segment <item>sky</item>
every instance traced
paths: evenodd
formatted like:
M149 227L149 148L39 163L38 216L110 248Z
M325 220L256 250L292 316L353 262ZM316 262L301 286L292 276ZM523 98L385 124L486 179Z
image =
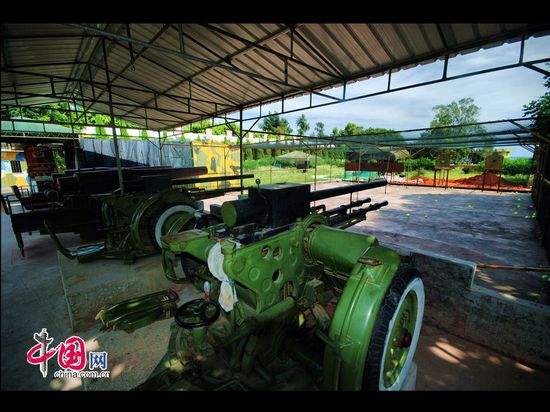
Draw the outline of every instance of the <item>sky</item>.
M522 67L468 77L357 100L314 109L310 109L282 115L296 132L296 120L302 113L306 116L311 128L307 134L312 134L315 123L320 121L324 123L326 133L330 133L334 127L343 128L349 121L364 127L383 128L401 130L429 127L434 116L433 107L440 104L448 104L470 96L480 108L479 122L492 121L523 117L523 106L543 95L545 91L543 74L530 69ZM520 41L456 57L449 60L447 72L449 76L457 75L498 66L517 63L519 58ZM392 88L441 78L444 62L439 61L422 66L392 73ZM550 35L526 39L523 62L550 57ZM386 75L347 85L346 97L351 97L383 90L387 87L388 76ZM309 104L309 95L284 102L285 109L298 108ZM511 157L532 157L531 153L520 147L512 147ZM262 113L280 111L282 104L276 103L262 107ZM323 92L338 97L342 97L342 87ZM259 109L252 109L244 112L244 118L259 114ZM330 100L320 97L313 97L313 104ZM253 122L244 122L245 129L251 126ZM260 130L257 124L253 129Z

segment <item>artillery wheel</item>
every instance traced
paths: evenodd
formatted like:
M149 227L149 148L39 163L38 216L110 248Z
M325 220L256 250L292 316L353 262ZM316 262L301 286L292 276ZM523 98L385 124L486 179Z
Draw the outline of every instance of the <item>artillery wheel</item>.
M149 232L151 243L157 250L161 251L162 249L160 238L165 234L171 223L174 219L183 214L190 214L191 218L189 222L186 226L193 227L195 223L194 215L197 209L185 204L169 204L156 212L154 216L150 219Z
M411 367L421 329L425 300L424 287L419 272L415 269L408 265L402 265L398 270L382 302L368 349L363 378L363 390L400 390Z

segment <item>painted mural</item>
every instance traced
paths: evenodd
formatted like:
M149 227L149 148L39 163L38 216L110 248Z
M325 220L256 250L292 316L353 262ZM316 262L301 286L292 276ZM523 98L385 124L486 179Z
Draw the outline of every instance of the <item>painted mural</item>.
M21 150L1 149L1 185L2 193L12 193L11 186L15 185L18 186L28 187L30 183L30 179L26 170L28 170L24 152Z
M239 162L240 155L238 146L231 146L223 144L215 144L203 142L192 142L193 162L193 166L206 166L208 169L208 176L217 176L234 175L240 173ZM235 181L231 182L221 182L203 183L199 186L209 189L223 188L231 185L235 186Z

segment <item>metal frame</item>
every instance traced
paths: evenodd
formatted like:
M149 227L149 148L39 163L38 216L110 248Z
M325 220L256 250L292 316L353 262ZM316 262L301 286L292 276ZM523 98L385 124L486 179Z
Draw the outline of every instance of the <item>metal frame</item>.
M314 44L298 31L299 25L285 25L261 38L253 41L210 24L201 24L216 36L239 41L243 45L227 55L221 55L184 30L182 25L164 24L147 42L132 37L131 24L120 25L117 31L110 31L108 23L101 28L80 24L66 24L83 31L78 35L61 35L52 37L82 37L77 57L74 61L10 66L7 48L3 48L5 65L0 70L5 73L44 78L43 82L25 83L37 85L49 84L51 93L22 93L17 91L17 85L2 87L2 108L8 111L10 107L33 106L24 100L44 97L73 104L76 119L85 118L90 110L98 105L107 106L112 130L121 189L123 191L115 123L115 117L134 119L143 126L134 129L156 130L159 134L158 148L162 149L161 132L207 119L221 119L232 128L228 120L234 123L239 122L240 129L237 135L241 154L240 165L243 173L243 140L245 133L251 132L256 122L270 115L262 114L262 106L279 101L282 109L276 114L284 114L332 105L403 90L514 68L524 67L548 76L549 72L535 65L550 62L550 58L523 61L526 35L548 30L549 25L539 25L527 30L503 34L472 42L466 46L472 48L522 35L518 63L451 76L447 76L450 57L464 51L461 47L450 45L442 27L438 25L440 39L445 46L446 52L444 56L432 47L432 51L399 62L385 46L375 26L368 24L369 29L392 62L349 76L320 50L321 45ZM252 81L273 94L261 99L253 98L245 102L238 102L200 83L196 78L214 69L230 72L242 76L243 81ZM392 72L400 68L443 58L443 71L439 79L398 87L392 87ZM156 90L124 75L128 69L132 69L139 58L182 79L164 90ZM508 120L519 129L502 132L500 138L471 141L477 147L516 144L532 150L539 141L550 142L544 135L513 121L522 119ZM231 60L256 48L279 62L270 64L285 75L283 80L239 67ZM347 96L347 84L353 81L388 73L388 83L385 90L352 97ZM185 76L145 55L148 50L153 50L204 66L189 76ZM329 77L306 88L292 83L289 74L289 63ZM352 135L345 138L329 138L333 144L344 144L351 150L354 145L385 145L400 146L398 141L389 140L369 142L374 136L370 135L356 141ZM129 61L117 72L109 71L109 53L115 46L128 52ZM290 33L290 55L265 47L264 43ZM179 49L164 47L155 42L168 30L178 33ZM39 67L72 66L70 76L51 75L33 71ZM307 49L316 65L294 58L293 49L295 43ZM309 96L309 105L289 110L285 108L285 101L299 96ZM444 139L465 139L498 133L444 137L437 147L454 147L466 142L445 142ZM191 43L214 56L217 60L192 55L185 49ZM178 106L186 106L188 111L158 107L158 97L168 98ZM220 101L196 98L192 94L192 87L197 87L211 95L218 97ZM128 97L126 90L152 95L144 103ZM339 86L343 87L341 98L321 92L326 88ZM186 83L189 87L189 96L176 95L170 92ZM243 111L260 106L260 115L244 119ZM86 61L82 61L84 50L96 39L98 40ZM398 30L397 34L406 50L411 51L405 35ZM213 105L213 110L209 111L193 106L193 102ZM106 82L96 81L93 72L104 71ZM313 95L329 99L328 102L313 104ZM34 36L3 36L4 40L30 38ZM150 117L151 111L163 114L166 118ZM252 126L245 132L243 122L254 121ZM114 84L118 79L133 85ZM344 23L348 34L354 36L353 31ZM149 127L149 122L155 122L162 127ZM354 60L352 55L342 46L349 59ZM419 146L405 142L402 146L411 147ZM364 49L371 60L376 62L371 53ZM227 117L237 110L238 117ZM77 110L76 101L82 105L82 110ZM145 116L137 114L137 110L144 110ZM307 146L303 136L296 136ZM75 126L71 116L71 129ZM505 138L506 133L515 136ZM100 100L106 94L108 99ZM63 91L57 89L61 84Z
M523 62L524 36L547 29L545 25L535 26L531 30L497 36L470 44L469 47L475 47L491 41L503 41L510 37L523 35L518 63L451 77L447 77L447 69L450 56L463 50L458 47L447 46L442 77L436 80L397 88L391 88L391 72L402 66L413 65L442 57L439 53L432 52L401 62L394 61L387 65L380 65L374 69L365 71L353 76L347 76L329 60L297 30L301 25L287 25L255 41L251 41L210 24L200 25L222 38L229 38L244 44L236 51L224 56L217 54L188 33L184 32L182 25L178 26L165 24L147 41L138 40L131 37L130 25L125 25L116 32L108 30L109 26L98 28L80 24L67 24L83 31L83 39L110 39L109 46L121 47L129 52L130 61L117 73L113 73L111 84L112 89L133 90L154 95L144 103L132 101L125 96L118 96L132 103L125 105L125 109L119 106L117 115L123 117L132 115L137 109L158 110L175 120L154 120L162 126L157 129L164 130L240 110L280 101L282 109L278 114L283 114L355 100L400 90L516 67L526 67L542 73L548 73L543 69L537 68L535 64L550 61L549 58ZM214 68L242 75L272 91L274 95L265 99L258 99L244 103L238 103L218 94L222 101L207 101L195 98L191 94L187 97L172 95L168 92L188 81L191 93L191 86L201 87L209 93L217 93L196 82L196 77ZM289 83L287 78L283 81L236 67L231 60L251 50L260 50L280 62L279 69L288 77L288 63L332 77L331 81L316 85L307 89ZM122 75L140 58L182 78L182 80L162 91L150 89L136 81ZM143 54L149 49L172 55L207 66L190 76L185 76L157 63ZM383 73L389 73L388 89L384 91L348 98L346 94L346 85L351 81ZM96 54L94 49L88 61L61 62L56 65L71 64L82 68L80 76L65 78L67 83L64 91L75 94L77 85L91 83L92 90L102 84L94 81L90 70L105 70L92 62ZM289 56L261 45L266 42L290 33L291 47ZM168 30L176 31L180 39L180 49L176 50L161 46L155 43ZM296 42L308 49L319 64L315 65L300 61L293 56L292 45ZM182 44L192 43L218 57L216 61L190 55L182 48ZM174 104L187 106L187 112L149 106L159 97L166 97L174 100ZM284 101L304 94L310 96L310 105L291 110L284 110ZM320 92L320 89L343 85L342 97L336 97ZM214 110L206 112L201 109L192 112L192 101L213 104ZM118 85L114 83L118 78L138 85L143 88L134 88ZM332 101L315 105L311 104L313 95L325 97ZM269 83L288 89L295 90L284 92L268 87ZM16 67L2 67L3 71L16 73ZM375 38L380 37L373 25L368 25ZM404 35L398 31L397 34L407 48ZM93 100L99 99L107 91L103 89ZM343 24L349 35L353 35L353 31L347 25ZM446 44L445 36L439 26L441 39ZM140 50L133 51L133 45L141 46ZM31 72L18 72L22 74L39 75ZM89 80L84 79L87 66ZM193 116L193 119L186 119L185 114ZM367 55L376 62L371 53ZM253 117L242 121L257 119ZM385 51L391 58L391 52ZM232 121L241 121L237 117ZM93 106L93 101L87 101Z

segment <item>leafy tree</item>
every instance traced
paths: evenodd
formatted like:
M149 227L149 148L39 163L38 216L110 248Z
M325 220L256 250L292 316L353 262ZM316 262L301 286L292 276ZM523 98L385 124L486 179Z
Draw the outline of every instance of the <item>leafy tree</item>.
M96 126L96 130L95 133L97 137L102 138L106 138L108 137L107 132L105 128L101 126Z
M340 132L338 128L336 127L334 128L333 129L331 135L334 136L339 136L340 134Z
M307 120L304 114L303 114L297 119L296 123L297 127L297 132L298 134L303 136L310 128L309 122Z
M140 137L147 139L149 138L147 131L147 130L142 129L140 132Z
M325 135L324 126L325 126L323 122L317 122L315 125L314 132L315 136L320 137L324 137Z
M254 156L252 148L248 147L247 146L244 150L244 160L254 160Z
M127 129L126 128L122 128L121 127L120 132L121 137L126 138L130 138L130 134L129 134Z
M361 134L364 132L364 128L360 126L358 126L354 123L352 122L348 122L344 128L344 129L340 130L339 133L340 136L349 136L354 135Z
M378 128L372 128L364 129L361 127L363 135L373 135L371 134L377 135L369 138L368 141L371 143L390 146L396 146L405 143L405 140L401 134L396 132L392 129ZM390 143L386 143L387 140Z
M540 129L545 129L541 131L547 135L550 133L550 113L550 76L547 75L544 77L545 81L544 85L547 90L545 94L537 99L532 101L528 104L523 106L524 116L534 117L536 118L533 123L533 127ZM545 66L550 67L550 63ZM545 119L542 117L548 117Z
M240 134L240 130L239 125L234 123L230 123L231 126L226 125L228 124L223 124L217 125L211 128L212 130L212 134L215 135L222 135L227 134L227 130L231 130L234 136L238 136ZM204 130L201 131L204 132Z
M430 127L437 127L453 125L460 125L477 122L479 116L480 108L474 104L474 99L470 98L462 98L457 102L453 101L452 103L445 105L437 105L432 109L435 113L434 118L430 124Z
M435 113L434 118L430 124L430 128L438 128L421 134L418 142L426 145L430 145L436 143L452 143L463 142L466 147L468 144L465 138L456 139L450 136L472 135L486 133L486 129L482 126L476 124L460 127L447 128L444 126L459 126L478 122L480 107L475 104L473 98L462 98L458 102L454 101L446 105L436 105L432 109ZM446 149L450 154L452 162L472 162L472 155L475 151L467 147ZM436 157L441 149L433 148L423 152L423 155L432 158ZM491 136L485 136L476 139L479 140L485 140Z
M9 113L12 118L17 118L21 117L46 122L61 123L68 127L72 121L74 130L79 131L85 127L85 123L93 125L97 125L96 130L96 135L106 135L105 126L110 125L111 121L110 116L101 113L89 112L85 116L77 114L74 107L65 102L61 103L54 103L46 106L34 107L22 107L10 109ZM137 126L132 123L115 118L115 126L123 128L132 128ZM120 135L125 136L122 131Z
M292 134L292 129L289 124L287 120L279 116L278 114L269 112L267 117L265 117L259 127L264 131L269 132L281 134Z
M34 107L20 107L9 110L10 116L14 118L18 118L22 117L46 122L65 123L69 123L75 120L74 114L71 118L69 111L69 107L68 103L56 103L48 106ZM80 130L78 123L74 125L75 130ZM83 123L83 119L82 121L79 123Z

